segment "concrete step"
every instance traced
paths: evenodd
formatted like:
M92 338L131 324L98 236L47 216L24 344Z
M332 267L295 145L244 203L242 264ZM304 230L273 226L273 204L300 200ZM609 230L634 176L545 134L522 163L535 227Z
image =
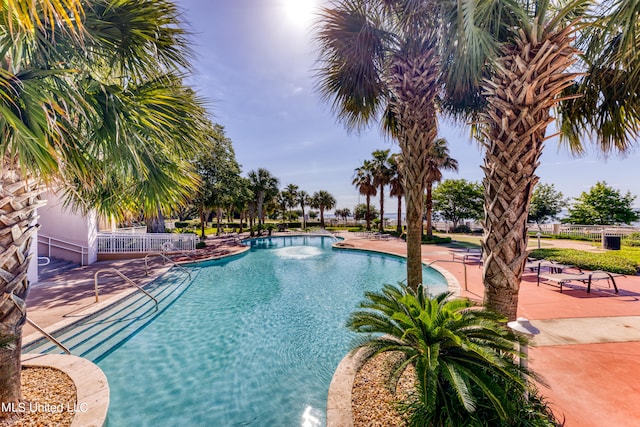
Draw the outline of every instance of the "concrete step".
M157 310L154 302L148 296L141 292L137 292L96 313L51 334L75 355L94 361L98 361L120 346L134 335L170 306L188 287L192 280L185 274L177 270L172 270L161 278L146 286L145 290L155 297L158 302ZM23 347L23 353L64 353L61 349L44 337ZM199 272L196 268L192 273L192 279Z

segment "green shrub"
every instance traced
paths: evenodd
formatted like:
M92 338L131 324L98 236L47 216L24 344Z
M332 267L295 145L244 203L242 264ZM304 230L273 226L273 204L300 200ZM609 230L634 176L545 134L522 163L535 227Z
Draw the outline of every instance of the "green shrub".
M424 235L422 237L422 243L425 244L440 244L451 243L452 239L451 237L441 237L434 235L429 238L428 236Z
M203 241L199 241L201 242L196 243L196 249L202 249L206 247L207 246L205 242Z
M357 311L351 314L346 326L363 336L355 344L364 349L364 357L368 359L380 353L395 352L399 355L398 362L387 367L391 389L395 387L397 380L410 365L415 369L414 393L398 405L406 416L409 426L556 426L556 421L545 400L526 378L530 372L516 361L516 336L504 324L505 320L499 315L476 306L467 299L454 299L447 293L431 296L421 284L416 292L405 285L385 285L381 292L367 292Z
M470 233L472 232L471 228L467 225L461 224L463 225L459 225L452 230L453 233Z

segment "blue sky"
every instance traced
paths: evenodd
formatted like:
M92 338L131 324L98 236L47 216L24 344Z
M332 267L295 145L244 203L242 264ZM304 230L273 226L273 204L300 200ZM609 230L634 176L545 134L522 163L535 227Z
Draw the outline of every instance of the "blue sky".
M376 124L361 134L349 134L333 115L314 90L314 70L317 53L312 41L311 24L313 12L321 0L176 0L190 29L195 52L194 73L189 82L207 101L214 121L224 126L244 173L263 166L280 179L281 188L293 183L310 194L319 190L327 190L337 198L337 208L353 208L356 203L365 201L351 184L354 170L378 148L398 150L397 145L381 135ZM607 160L592 147L588 147L586 156L576 159L564 148L559 148L557 140L551 139L547 143L538 172L542 183L552 183L567 197L576 197L602 179L623 193L629 191L638 197L635 204L640 207L640 155L637 149L623 157L611 155ZM454 127L441 120L440 135L448 140L451 156L459 161L459 173L445 173L445 178L462 178L480 182L483 153L470 138L468 129ZM395 211L395 199L386 203L386 211ZM551 124L547 134L556 132Z

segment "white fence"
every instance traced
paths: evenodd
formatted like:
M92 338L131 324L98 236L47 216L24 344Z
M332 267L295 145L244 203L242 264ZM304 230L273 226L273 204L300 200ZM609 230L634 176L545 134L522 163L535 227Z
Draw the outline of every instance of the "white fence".
M640 233L640 228L627 226L607 226L585 225L555 224L540 224L540 227L543 233L571 236L578 236L596 240L601 239L603 235L610 236L618 236L622 238L626 237L634 233ZM538 224L529 224L529 231L534 232L538 230Z
M181 250L195 250L195 246L199 239L195 234L186 233L182 234L172 233L150 233L146 234L122 233L99 233L97 236L97 249L98 253L129 253L134 252L138 253L157 252L167 248L173 248Z

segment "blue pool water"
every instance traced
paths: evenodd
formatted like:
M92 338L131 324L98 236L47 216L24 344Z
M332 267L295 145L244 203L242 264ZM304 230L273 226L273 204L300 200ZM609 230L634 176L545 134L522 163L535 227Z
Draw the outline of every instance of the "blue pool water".
M206 263L189 288L162 314L120 347L98 363L107 376L112 394L108 418L108 426L320 426L325 424L327 391L335 368L348 351L354 335L344 325L348 316L362 299L365 291L379 290L384 283L396 283L407 276L404 259L376 254L331 249L332 239L320 237L279 237L251 241L251 251L244 256ZM424 283L433 283L432 292L446 291L445 281L439 273L425 269Z

